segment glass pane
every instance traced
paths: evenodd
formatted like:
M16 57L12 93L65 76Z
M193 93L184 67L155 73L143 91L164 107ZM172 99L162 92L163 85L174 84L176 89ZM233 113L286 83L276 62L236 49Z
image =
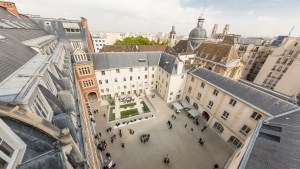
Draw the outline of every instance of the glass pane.
M11 157L14 151L14 149L8 145L5 141L3 141L0 146L0 151L1 151L9 157Z
M0 157L0 168L2 169L6 169L8 165L9 164Z

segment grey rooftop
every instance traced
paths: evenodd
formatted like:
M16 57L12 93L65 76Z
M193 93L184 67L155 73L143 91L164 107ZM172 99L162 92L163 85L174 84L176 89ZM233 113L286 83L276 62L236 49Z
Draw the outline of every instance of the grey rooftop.
M203 68L199 68L192 70L190 73L202 79L224 91L230 95L244 101L247 104L249 104L255 107L256 107L262 111L273 116L281 114L299 108L299 107L295 105L280 99L268 94L256 89L243 84L233 80L225 77L213 72Z

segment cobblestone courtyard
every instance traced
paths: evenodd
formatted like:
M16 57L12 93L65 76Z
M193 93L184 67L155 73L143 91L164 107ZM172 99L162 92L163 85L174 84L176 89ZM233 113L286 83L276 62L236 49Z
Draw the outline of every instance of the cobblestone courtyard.
M105 139L108 145L106 150L102 152L104 159L106 151L110 153L113 159L117 164L115 168L124 169L161 169L165 168L180 169L211 169L217 163L222 168L233 152L232 148L223 141L221 139L216 133L209 128L202 133L201 130L204 125L203 121L199 120L200 124L198 127L187 115L186 112L181 112L175 120L170 117L175 113L158 95L154 98L150 98L153 104L159 112L156 112L153 107L149 105L150 111L156 117L142 122L127 125L118 129L113 128L112 132L107 133L106 129L113 126L114 122L108 124L106 118L104 118L103 113L107 111L106 106L102 106L102 108L98 102L91 103L93 109L98 109L99 113L94 115L96 122L96 132L102 134L101 140ZM149 142L143 143L140 142L140 136L143 134L150 134ZM163 159L167 154L169 154L170 161L169 165L163 164ZM203 147L197 142L200 137L206 141ZM117 134L117 139L111 144L110 139L112 135ZM169 129L167 122L169 120L173 123L173 128ZM135 131L134 135L129 135L129 128ZM123 134L122 138L119 137L118 132L121 128ZM125 144L124 150L121 146L123 140ZM187 128L184 128L185 124L187 124ZM193 128L193 133L191 130Z

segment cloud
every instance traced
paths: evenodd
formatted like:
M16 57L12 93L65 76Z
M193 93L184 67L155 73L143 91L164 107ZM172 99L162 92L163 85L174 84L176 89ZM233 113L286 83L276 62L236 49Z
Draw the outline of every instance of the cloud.
M254 14L254 10L250 9L252 10L250 10L246 13L249 15L253 15Z

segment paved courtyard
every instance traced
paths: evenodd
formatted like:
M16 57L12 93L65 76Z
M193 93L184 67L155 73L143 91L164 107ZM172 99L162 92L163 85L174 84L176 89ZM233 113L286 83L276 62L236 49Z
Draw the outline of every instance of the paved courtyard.
M203 121L199 120L200 124L199 126L193 123L192 119L189 119L186 112L181 112L176 119L171 119L174 112L157 94L155 98L150 98L152 103L159 112L156 112L152 106L147 101L147 104L155 118L150 119L142 122L127 125L118 129L114 129L109 133L105 132L107 128L114 125L114 122L108 124L106 118L104 118L103 113L108 111L106 106L102 106L102 108L98 102L91 103L93 109L98 109L99 113L95 114L96 126L96 131L102 134L101 140L105 139L107 143L107 148L103 153L105 159L105 152L111 153L112 158L117 164L115 168L126 169L162 169L166 168L179 169L211 169L217 163L221 169L234 151L213 131L209 128L202 133L201 130L204 125ZM149 142L143 143L140 142L140 136L143 134L150 134ZM166 155L168 154L171 162L167 165L163 163L163 159ZM117 139L112 144L109 138L115 134L117 135ZM198 140L201 136L205 141L204 146L199 145ZM173 123L173 128L169 129L167 122L169 120ZM129 128L135 131L134 135L129 135ZM123 134L122 138L119 137L118 132L121 128ZM121 146L123 140L125 144L124 150ZM183 125L188 124L186 129ZM193 133L191 130L193 128Z

